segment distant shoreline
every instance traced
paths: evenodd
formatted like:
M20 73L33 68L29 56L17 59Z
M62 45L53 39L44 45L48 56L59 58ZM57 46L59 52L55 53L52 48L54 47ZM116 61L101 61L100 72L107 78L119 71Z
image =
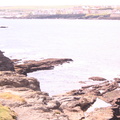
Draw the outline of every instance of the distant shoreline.
M54 15L32 15L21 17L4 17L2 18L9 19L78 19L93 20L93 19L96 20L120 20L120 17L112 17L109 15L92 15L86 16L86 14L56 14Z
M0 7L0 18L15 19L86 19L90 20L93 19L102 20L100 19L107 20L120 20L120 5L116 6L99 6L81 5L76 6L72 5L70 6L12 6Z

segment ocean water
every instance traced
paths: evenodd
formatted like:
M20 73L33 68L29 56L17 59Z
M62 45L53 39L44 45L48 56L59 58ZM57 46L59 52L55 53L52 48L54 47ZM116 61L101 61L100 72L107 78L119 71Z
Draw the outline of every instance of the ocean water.
M81 88L81 86L89 84L96 84L89 80L88 79L89 77L94 76L99 76L104 77L109 80L111 80L115 77L119 77L120 73L120 20L75 20L53 19L42 19L44 20L36 19L0 19L0 26L9 26L5 29L1 28L0 31L0 50L4 51L4 54L12 59L17 58L17 59L32 60L34 59L37 60L48 58L69 58L73 59L73 62L64 64L62 66L58 66L53 70L47 70L34 72L27 75L31 77L36 77L40 82L41 90L47 92L51 95L59 94L68 91ZM79 81L85 81L85 84L79 83Z

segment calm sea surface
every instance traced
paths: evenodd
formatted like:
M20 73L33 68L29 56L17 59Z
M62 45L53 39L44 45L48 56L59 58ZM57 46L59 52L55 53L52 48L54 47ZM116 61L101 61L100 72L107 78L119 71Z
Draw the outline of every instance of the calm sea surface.
M82 84L79 83L79 81L84 81L87 83L83 85L92 83L88 78L92 76L100 76L105 78L111 80L115 77L119 77L120 73L120 21L114 20L115 21L109 20L69 20L55 19L51 20L47 19L43 20L35 19L25 19L21 20L5 19L0 19L0 26L9 26L5 29L0 28L0 50L4 51L6 56L11 57L9 58L36 59L34 60L49 58L71 58L75 61L69 64L64 64L61 66L57 67L53 70L45 71L38 71L33 73L29 73L28 76L36 77L40 82L42 91L46 91L52 95L66 92L67 91L80 88Z

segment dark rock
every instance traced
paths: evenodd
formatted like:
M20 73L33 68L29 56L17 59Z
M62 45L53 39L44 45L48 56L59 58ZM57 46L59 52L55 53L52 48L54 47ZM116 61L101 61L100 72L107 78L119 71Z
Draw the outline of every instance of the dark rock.
M116 120L119 120L120 118L120 95L119 97L114 99L113 101L113 105L114 104L112 108L114 112L114 118L115 116Z
M6 26L0 26L0 28L9 28Z
M106 79L102 77L96 77L98 76L94 77L96 76L88 78L94 81L102 81L106 80Z
M9 58L4 56L2 51L0 51L0 71L14 71L14 67L13 63Z
M27 75L27 73L39 70L49 70L54 68L54 66L60 65L64 63L68 63L74 60L70 59L66 59L66 58L59 59L55 58L51 58L49 59L48 59L37 61L34 60L26 61L22 64L17 65L17 64L14 65L15 69L16 72L22 74Z
M120 98L117 98L115 102L116 104L120 106Z

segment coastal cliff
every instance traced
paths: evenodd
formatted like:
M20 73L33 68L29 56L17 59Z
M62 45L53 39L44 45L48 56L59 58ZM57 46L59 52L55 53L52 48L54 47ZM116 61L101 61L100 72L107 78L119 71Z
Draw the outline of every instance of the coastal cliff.
M32 78L28 77L22 73L17 72L16 67L16 66L22 70L19 71L21 71L27 67L22 67L25 65L30 66L32 65L31 69L31 71L26 71L26 73L28 72L32 72L37 70L38 69L33 69L32 67L34 67L33 63L36 63L37 67L40 67L40 61L28 61L21 65L21 66L12 62L9 58L5 57L1 51L0 50L0 54L1 58L0 58L1 63L8 62L8 69L6 64L1 64L0 69L0 108L3 114L0 114L0 119L3 120L25 120L29 118L29 120L119 120L120 118L120 110L119 112L120 106L120 92L119 87L120 79L116 78L111 82L108 80L104 79L100 77L91 77L90 80L97 80L97 81L102 79L103 83L95 85L87 86L83 86L81 89L77 90L73 90L64 94L54 96L50 97L48 93L41 91L39 82L36 78ZM49 59L45 60L41 61L42 64L44 61L44 65L48 63L55 67L57 65L72 61L72 59ZM107 104L107 106L102 106L98 108L96 107L100 106L99 102ZM89 110L95 105L96 105L95 109ZM7 108L7 112L6 114L6 110Z

